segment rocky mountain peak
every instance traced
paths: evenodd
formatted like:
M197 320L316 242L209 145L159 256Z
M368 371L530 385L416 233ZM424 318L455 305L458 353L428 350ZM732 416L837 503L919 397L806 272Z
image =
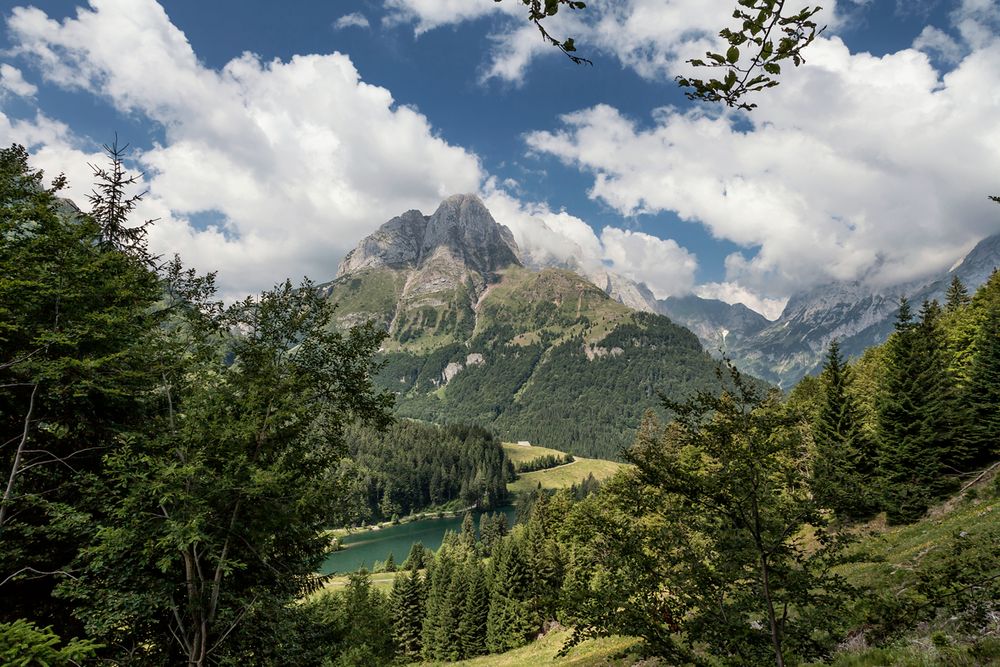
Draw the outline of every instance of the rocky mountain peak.
M361 270L384 267L400 269L417 269L433 258L439 259L445 256L448 260L463 264L468 269L484 274L490 274L506 266L519 263L517 246L509 229L497 223L479 197L473 194L459 194L446 198L430 217L417 210L411 210L384 223L380 228L360 242L344 259L337 271L338 278Z
M446 198L428 221L422 244L421 258L430 257L444 247L468 267L484 274L491 273L506 266L519 263L517 246L509 229L497 223L479 197L473 194L460 194Z

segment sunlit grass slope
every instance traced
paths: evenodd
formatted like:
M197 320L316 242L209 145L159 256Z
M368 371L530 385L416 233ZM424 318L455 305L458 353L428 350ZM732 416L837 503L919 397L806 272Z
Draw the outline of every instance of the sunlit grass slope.
M520 667L550 665L558 667L616 667L636 664L638 657L634 655L629 655L629 650L637 644L638 640L631 638L614 637L586 641L575 647L564 657L558 657L557 653L571 635L569 629L549 633L544 637L524 647L502 654L485 656L470 660L454 663L420 663L427 666L448 664L472 667Z
M567 488L584 480L591 474L598 480L608 479L625 464L605 460L576 457L573 463L544 470L520 474L518 479L507 486L508 490L513 494L525 493L537 489L540 483L542 489L554 489ZM503 449L514 464L530 461L543 456L552 455L560 456L565 453L558 450L542 447L527 447L511 443L503 443Z

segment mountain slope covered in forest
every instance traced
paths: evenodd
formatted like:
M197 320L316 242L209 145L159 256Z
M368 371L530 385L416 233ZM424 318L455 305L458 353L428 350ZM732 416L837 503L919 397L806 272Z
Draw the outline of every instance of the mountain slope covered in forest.
M378 383L396 393L398 415L442 423L462 421L490 427L506 440L525 440L585 456L616 458L620 449L631 442L644 410L659 406L658 391L677 398L713 385L716 365L692 333L660 315L634 311L615 300L585 278L565 269L532 270L521 266L513 238L474 195L458 195L445 200L431 217L412 211L386 223L346 257L335 280L322 286L329 298L338 303L338 320L343 327L372 319L388 331Z

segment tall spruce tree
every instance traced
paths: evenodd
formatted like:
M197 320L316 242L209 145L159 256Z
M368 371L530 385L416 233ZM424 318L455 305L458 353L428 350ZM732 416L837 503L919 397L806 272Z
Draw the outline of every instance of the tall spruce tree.
M60 632L83 635L75 604L51 599L54 585L77 575L72 560L92 542L99 523L108 511L101 489L105 477L103 458L145 427L150 398L159 380L150 370L153 342L165 312L156 306L162 295L160 281L140 257L102 244L101 221L82 213L58 195L67 182L59 175L47 189L42 172L30 168L28 152L19 145L0 150L0 444L0 622L29 617L44 626L54 623Z
M403 570L395 576L391 594L393 625L393 637L400 653L408 658L415 660L420 658L422 643L422 627L425 611L422 579L420 573Z
M850 391L851 371L841 354L838 340L834 340L830 345L821 379L822 392L819 412L814 422L813 433L815 448L812 485L816 500L822 506L832 509L842 518L855 519L869 517L877 511L878 503L875 474L877 453L873 444L863 431L860 412Z
M878 401L878 428L880 471L884 491L883 504L891 523L907 523L919 519L935 498L942 495L954 486L953 478L945 473L955 473L967 457L960 439L961 408L957 401L956 385L949 371L940 321L940 309L936 302L924 302L919 323L914 321L907 301L902 298L894 332L887 343L887 365Z
M949 312L955 311L968 305L971 301L968 291L959 277L954 275L946 293L946 301L945 310Z
M533 632L538 629L537 619L533 613L531 603L533 579L525 548L519 532L515 531L512 535L500 542L495 552L492 563L490 604L487 621L487 647L492 652L504 652L524 645Z
M450 660L456 657L453 652L458 634L458 617L462 606L455 604L459 592L452 586L459 564L456 560L456 555L446 535L446 541L436 555L432 565L428 570L428 586L426 610L422 628L422 652L425 659L440 660Z
M976 310L977 325L974 342L974 352L971 358L969 380L963 394L963 401L968 407L968 438L970 466L982 465L1000 456L1000 272L994 271L985 285L977 292L973 306Z
M464 515L459 538L460 543L468 550L474 550L476 543L476 529L471 511L467 511Z
M463 571L466 582L462 613L459 623L459 635L462 656L467 659L484 654L486 650L487 627L490 599L489 590L482 562L478 559L468 559Z

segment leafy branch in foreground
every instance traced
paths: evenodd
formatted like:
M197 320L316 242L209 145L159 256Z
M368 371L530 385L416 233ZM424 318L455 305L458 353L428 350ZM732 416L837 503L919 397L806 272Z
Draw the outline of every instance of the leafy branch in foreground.
M723 68L727 72L720 78L705 79L679 76L675 79L681 87L691 89L684 93L692 101L724 102L727 106L751 111L757 104L741 101L746 95L778 85L782 61L791 60L796 67L805 62L801 52L823 31L812 18L823 8L806 6L792 15L785 14L786 0L738 0L732 17L742 22L738 30L725 28L718 33L729 44L725 53L706 52L706 59L693 59L686 61L696 67ZM550 34L542 22L558 13L561 7L579 10L586 9L586 4L577 0L520 0L528 9L528 20L538 28L544 41L559 49L576 64L593 64L591 60L575 55L576 47L574 38L559 39ZM744 55L752 54L747 61Z
M773 87L779 84L775 77L781 74L781 62L791 60L796 67L805 62L801 53L824 28L818 28L813 18L822 8L818 6L804 8L790 16L783 15L786 0L739 0L732 17L742 22L740 30L724 29L718 33L729 45L725 54L706 52L706 59L694 59L687 61L696 67L723 68L727 72L722 79L708 79L677 77L678 83L683 87L692 89L685 93L689 100L723 102L728 106L746 110L755 108L756 104L739 101L746 95ZM748 61L743 58L748 52L753 54Z
M587 6L584 2L576 0L530 0L520 0L528 9L528 20L536 26L542 36L543 40L562 51L574 64L584 64L593 65L591 60L573 54L576 50L574 38L569 38L561 40L551 35L541 21L557 14L561 6L566 6L574 10L581 10ZM498 3L503 0L493 0Z

